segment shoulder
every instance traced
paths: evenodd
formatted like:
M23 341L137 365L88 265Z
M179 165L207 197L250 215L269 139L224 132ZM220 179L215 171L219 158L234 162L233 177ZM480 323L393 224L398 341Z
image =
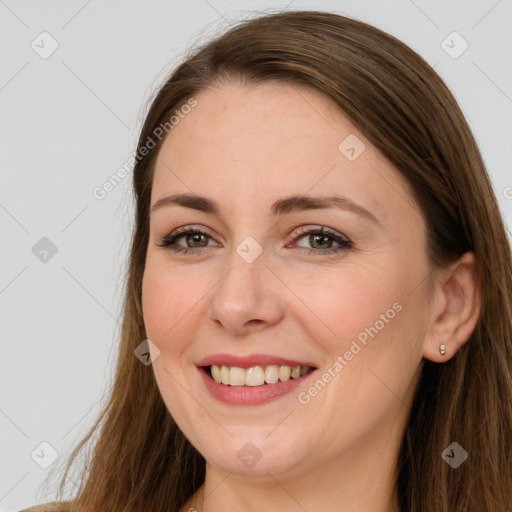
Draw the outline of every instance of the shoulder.
M18 511L19 512L72 512L69 502L63 502L51 502L39 505L37 505Z

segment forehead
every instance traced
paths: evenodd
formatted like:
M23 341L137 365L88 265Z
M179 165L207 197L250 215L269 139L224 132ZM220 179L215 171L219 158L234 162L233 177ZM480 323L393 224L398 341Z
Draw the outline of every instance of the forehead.
M173 130L164 143L168 148L180 146L185 151L196 145L201 144L201 153L195 152L187 157L199 158L213 147L229 150L231 158L247 159L252 158L259 154L262 158L269 155L284 154L290 157L300 149L306 140L311 141L307 146L314 146L322 151L329 149L337 151L336 139L346 131L355 131L355 127L336 105L328 98L312 88L301 85L269 82L257 85L244 85L233 83L222 83L209 88L196 95L197 105ZM261 142L265 143L267 150L264 154L258 152ZM282 145L288 140L293 146ZM322 139L325 144L317 144Z
M216 194L219 200L243 203L256 195L262 201L271 202L285 195L315 193L341 193L363 201L382 215L386 214L386 204L395 203L398 208L410 208L411 201L407 183L385 157L356 128L345 114L328 98L319 92L301 85L270 82L254 86L235 84L219 84L196 94L197 106L181 119L164 141L157 158L153 186L153 201L165 193L190 192L207 195Z

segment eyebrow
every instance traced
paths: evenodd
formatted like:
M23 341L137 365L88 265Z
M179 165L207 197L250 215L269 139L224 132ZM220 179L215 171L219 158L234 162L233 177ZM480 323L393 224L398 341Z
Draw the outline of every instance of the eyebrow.
M344 196L336 196L292 196L280 199L274 202L271 207L271 211L273 215L285 214L297 211L311 210L333 208L349 211L364 217L377 224L382 225L378 219L368 210ZM156 201L150 209L150 213L162 208L172 206L180 206L197 210L218 216L221 216L220 207L214 200L191 193L185 194L176 194L164 197Z

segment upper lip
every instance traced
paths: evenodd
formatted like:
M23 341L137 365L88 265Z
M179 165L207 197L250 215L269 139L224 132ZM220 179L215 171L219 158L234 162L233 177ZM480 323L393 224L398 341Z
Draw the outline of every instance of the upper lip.
M287 358L263 354L254 354L246 356L236 356L231 354L219 353L204 358L196 364L201 367L214 365L247 368L258 366L279 365L277 366L283 365L293 367L300 366L305 367L316 368L313 364L308 362L292 360Z

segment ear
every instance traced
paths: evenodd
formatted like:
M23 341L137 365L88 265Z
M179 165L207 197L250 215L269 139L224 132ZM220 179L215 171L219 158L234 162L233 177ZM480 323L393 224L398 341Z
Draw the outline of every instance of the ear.
M478 273L473 252L467 252L457 261L439 273L434 279L434 286L431 312L432 316L423 345L423 356L431 361L441 363L450 359L468 340L474 330L479 316L481 305L481 293ZM441 343L445 345L445 355L441 355L440 350Z

